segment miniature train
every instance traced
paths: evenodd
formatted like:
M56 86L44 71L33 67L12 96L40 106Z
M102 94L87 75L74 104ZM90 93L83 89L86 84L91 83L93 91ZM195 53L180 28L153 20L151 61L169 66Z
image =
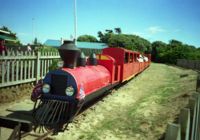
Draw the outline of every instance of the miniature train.
M67 124L73 120L73 119L79 112L82 107L91 101L105 93L105 92L122 83L130 79L141 72L149 66L151 62L151 54L146 54L143 56L138 52L127 50L123 48L111 47L103 49L101 54L93 54L87 59L81 51L75 46L73 42L65 41L63 45L59 48L59 52L62 59L64 63L63 67L59 69L51 71L47 73L41 84L37 85L36 86L32 95L32 99L36 99L36 100L33 112L33 116L36 124L44 126L48 128L55 128L59 130L64 129L63 125Z

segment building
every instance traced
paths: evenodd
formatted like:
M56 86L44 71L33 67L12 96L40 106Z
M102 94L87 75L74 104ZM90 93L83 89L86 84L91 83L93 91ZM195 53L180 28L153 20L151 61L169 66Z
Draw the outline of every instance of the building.
M12 37L14 36L10 34L12 33L2 30L0 30L0 40L11 41L15 42L18 41L14 38L16 37Z
M94 42L79 42L78 40L77 45L77 47L81 49L100 49L107 48L108 46L108 45L104 43ZM48 39L49 40L45 41L44 45L54 47L58 47L62 45L62 40L58 40Z

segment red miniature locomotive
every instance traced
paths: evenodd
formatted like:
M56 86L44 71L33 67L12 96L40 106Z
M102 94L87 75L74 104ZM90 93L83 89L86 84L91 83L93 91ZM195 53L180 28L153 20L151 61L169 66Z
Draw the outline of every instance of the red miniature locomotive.
M138 52L128 50L121 48L107 48L103 49L102 54L97 55L93 54L88 58L86 59L84 55L73 43L74 42L65 41L63 45L59 48L59 52L64 64L62 68L57 70L51 71L44 78L42 83L40 93L36 96L40 95L37 99L35 106L33 115L37 124L57 128L69 122L71 122L83 106L87 104L91 101L100 96L108 90L130 79L136 75L141 72L150 65L151 61L150 55L143 56Z

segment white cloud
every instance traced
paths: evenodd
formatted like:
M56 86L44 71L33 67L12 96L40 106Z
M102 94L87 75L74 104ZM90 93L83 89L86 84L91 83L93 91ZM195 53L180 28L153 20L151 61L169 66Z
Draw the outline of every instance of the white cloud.
M147 38L151 38L152 36L152 35L145 31L141 32L132 32L133 35L135 35L146 38L147 40Z
M133 32L132 34L140 36L142 36L146 34L143 32Z
M167 31L163 28L159 26L152 26L148 28L147 31L152 34L154 34L162 32L166 32Z

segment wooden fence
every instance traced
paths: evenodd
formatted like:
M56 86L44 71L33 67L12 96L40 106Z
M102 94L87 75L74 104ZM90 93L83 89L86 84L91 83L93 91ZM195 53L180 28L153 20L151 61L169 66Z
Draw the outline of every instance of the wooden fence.
M193 69L200 70L200 60L190 60L182 59L178 59L177 61L177 65L181 67Z
M3 87L15 85L25 83L36 81L37 81L41 78L49 71L49 67L52 63L54 59L59 59L60 57L58 53L59 52L48 52L44 53L38 52L37 53L33 52L8 52L6 56L4 53L0 57L0 88Z
M197 93L194 93L191 99L189 99L189 103L187 107L182 109L179 116L178 123L172 123L168 124L167 131L165 136L165 140L200 140L200 90L200 77L198 77L197 82Z
M0 57L0 88L20 84L37 81L45 76L45 75L49 70L49 68L52 64L54 59L60 59L59 53L57 51L53 52L36 52L38 53L32 52L21 52L14 51L10 52L6 53L8 54L3 53ZM88 56L92 53L97 53L95 54L101 53L101 49L80 49L86 54L84 55Z

